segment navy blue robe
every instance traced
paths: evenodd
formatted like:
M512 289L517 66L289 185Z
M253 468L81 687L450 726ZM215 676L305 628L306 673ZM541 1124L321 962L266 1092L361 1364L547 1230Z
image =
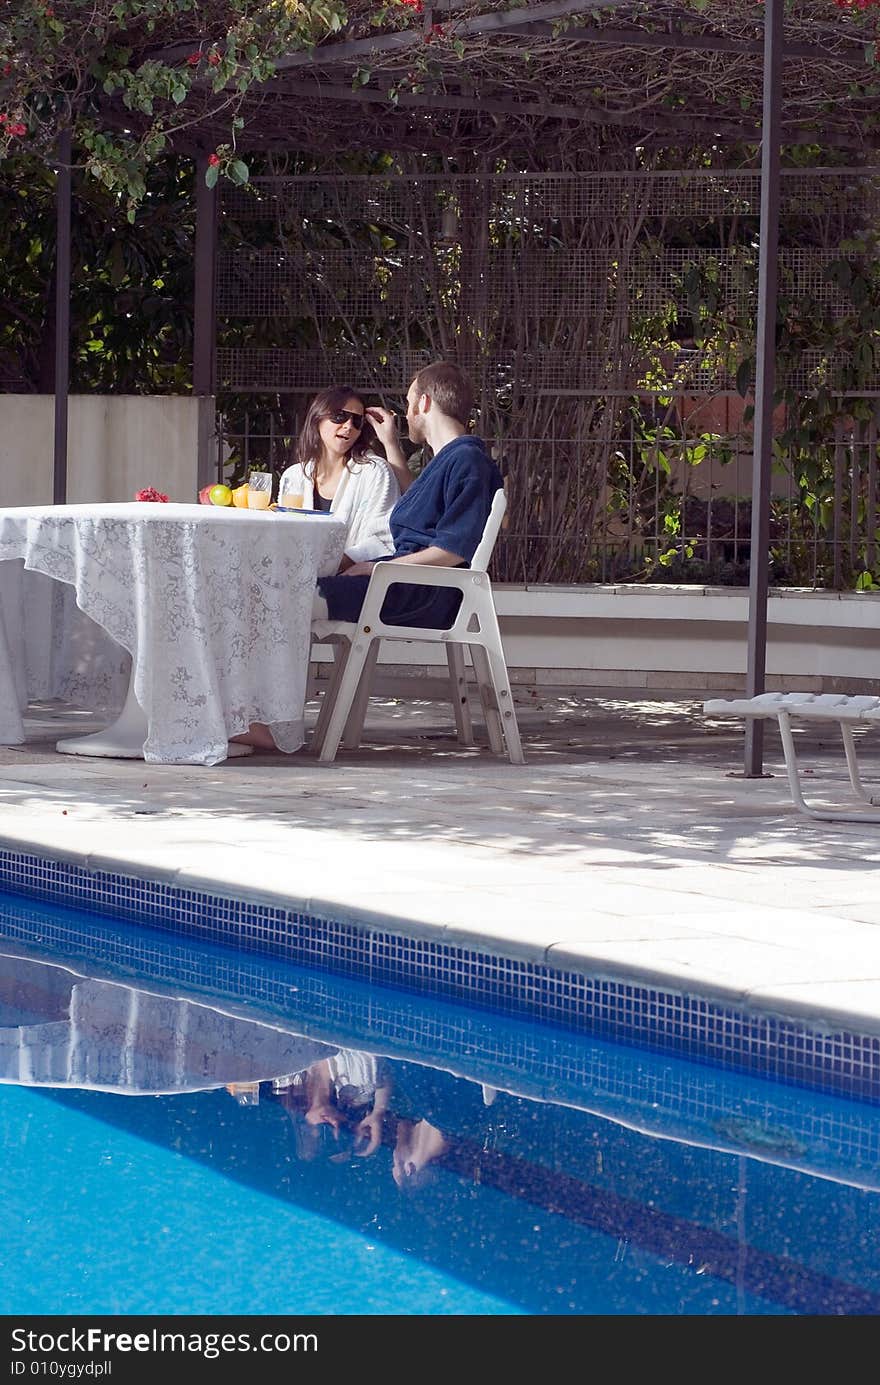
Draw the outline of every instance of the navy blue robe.
M502 485L501 473L489 456L482 440L467 433L444 446L394 506L389 519L395 557L437 546L462 558L461 566L468 566L480 541L495 493ZM461 593L449 589L420 587L403 583L390 588L381 613L385 623L430 628L447 628L452 624L461 602ZM319 580L318 589L327 601L329 619L351 622L358 621L370 577L337 575Z

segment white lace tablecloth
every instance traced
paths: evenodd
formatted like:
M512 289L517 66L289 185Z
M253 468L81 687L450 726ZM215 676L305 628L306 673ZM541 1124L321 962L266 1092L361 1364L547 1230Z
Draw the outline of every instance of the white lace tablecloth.
M149 724L143 759L156 763L217 764L226 758L228 739L258 720L270 725L278 747L291 752L303 744L303 714L309 658L311 612L316 578L336 572L346 540L346 524L330 516L286 515L195 505L140 503L0 508L0 743L18 744L25 740L21 713L31 698L58 694L96 708L124 698L125 655L89 635L86 622L74 616L69 597L59 604L28 576L34 572L70 585L77 607L130 655L134 691ZM28 616L30 605L44 612L52 652L41 659Z

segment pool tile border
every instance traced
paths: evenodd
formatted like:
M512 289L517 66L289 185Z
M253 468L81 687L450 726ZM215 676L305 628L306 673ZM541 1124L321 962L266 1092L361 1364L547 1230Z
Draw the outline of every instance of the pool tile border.
M478 1007L517 1018L530 1018L576 1033L605 1038L825 1092L880 1103L880 1036L818 1026L635 978L595 975L395 931L392 927L342 922L302 909L231 897L175 883L92 867L19 849L0 848L0 889L70 908L107 915L188 938L285 959L312 969Z

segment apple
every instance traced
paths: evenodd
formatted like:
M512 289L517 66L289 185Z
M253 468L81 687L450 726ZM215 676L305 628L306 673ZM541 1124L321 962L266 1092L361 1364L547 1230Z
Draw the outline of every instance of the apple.
M228 506L232 504L232 491L230 487L223 483L219 483L212 486L209 491L209 498L211 504L219 506Z
M207 505L211 504L210 492L213 488L212 484L208 484L200 489L198 496L198 500L200 504Z

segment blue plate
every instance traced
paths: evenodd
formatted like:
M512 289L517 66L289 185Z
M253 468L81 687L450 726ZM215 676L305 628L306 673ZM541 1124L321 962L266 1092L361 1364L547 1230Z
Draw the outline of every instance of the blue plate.
M331 512L299 507L286 507L279 505L275 505L275 512L316 515L322 515L328 517L332 517Z

